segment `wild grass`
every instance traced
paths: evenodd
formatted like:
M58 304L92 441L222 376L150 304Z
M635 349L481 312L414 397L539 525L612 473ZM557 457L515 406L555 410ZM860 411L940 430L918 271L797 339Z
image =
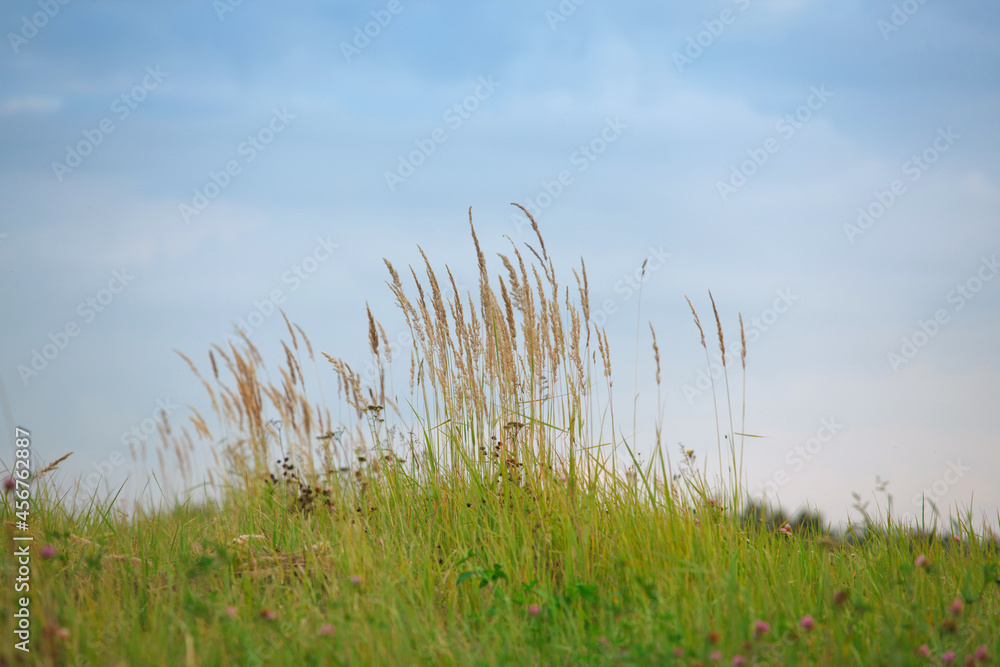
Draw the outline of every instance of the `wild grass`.
M48 550L34 552L32 566L33 653L25 655L4 639L0 665L444 665L619 664L886 665L935 664L952 659L986 665L1000 650L1000 574L997 543L961 520L949 537L871 519L861 540L835 540L810 520L776 522L741 493L745 412L737 432L726 369L724 404L716 407L720 471L715 481L683 450L675 466L657 438L652 459L643 466L614 418L612 360L607 334L591 321L586 267L581 260L572 285L562 285L533 218L537 243L515 246L488 263L469 213L469 223L480 272L477 293L460 294L450 268L436 272L427 259L404 279L388 259L389 287L413 337L409 354L395 359L384 328L368 309L366 326L374 380L366 383L350 362L325 352L321 369L308 336L288 321L283 363L272 383L262 355L250 339L209 350L210 376L187 358L211 399L211 421L196 411L179 431L166 426L160 461L168 454L191 476L197 441L209 441L216 458L208 500L124 513L108 498L77 508L41 475L34 480L31 533ZM341 399L334 419L329 408L308 398L304 366L335 374ZM0 563L5 583L15 581L13 498L3 497L5 547ZM3 587L1 610L15 609L13 583ZM7 638L14 636L12 611L1 612ZM658 386L660 351L650 324ZM726 345L713 297L718 344ZM409 379L405 392L393 384L403 375ZM746 344L741 340L741 369L745 374ZM701 321L691 308L707 354Z

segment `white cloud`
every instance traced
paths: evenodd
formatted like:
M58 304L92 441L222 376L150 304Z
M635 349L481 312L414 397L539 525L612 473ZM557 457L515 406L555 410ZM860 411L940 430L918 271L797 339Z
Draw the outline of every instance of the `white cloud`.
M24 96L16 96L5 98L0 105L0 114L5 115L32 114L46 114L51 113L61 108L63 103L61 99L53 97L26 95Z

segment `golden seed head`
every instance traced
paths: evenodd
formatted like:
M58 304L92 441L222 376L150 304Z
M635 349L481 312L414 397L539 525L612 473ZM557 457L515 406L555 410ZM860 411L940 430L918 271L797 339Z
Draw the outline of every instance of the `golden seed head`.
M727 366L726 365L725 346L721 322L711 291L709 291L709 294L712 305L714 315L716 320L718 336L723 367Z

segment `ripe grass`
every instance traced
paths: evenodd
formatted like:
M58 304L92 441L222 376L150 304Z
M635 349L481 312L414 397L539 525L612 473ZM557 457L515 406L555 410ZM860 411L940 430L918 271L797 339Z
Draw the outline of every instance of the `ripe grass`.
M720 476L712 486L689 452L673 467L657 436L655 456L644 466L635 459L638 444L617 436L612 405L612 361L606 333L591 323L586 268L575 271L576 290L561 287L534 219L538 243L498 256L504 271L492 274L469 217L480 273L477 294L460 294L450 271L435 272L427 258L409 289L388 260L389 286L415 341L407 359L394 359L384 329L369 309L366 330L376 379L366 384L348 361L323 353L341 396L337 417L307 396L303 365L318 366L309 337L290 323L277 383L270 382L263 357L250 340L209 351L209 379L188 359L211 399L214 423L195 411L181 431L165 427L161 458L171 454L190 476L196 439L211 441L216 469L205 472L213 491L199 504L183 495L167 508L139 507L128 517L108 498L77 507L41 474L34 481L31 533L54 552L32 552L32 655L21 654L6 639L0 647L0 665L289 665L312 664L431 665L665 664L852 665L934 664L950 650L979 664L1000 653L1000 573L996 538L985 539L960 517L950 537L869 518L862 540L837 540L805 521L792 527L749 510L741 493L742 443L738 457L727 378L727 458L719 425ZM0 559L4 582L15 582L13 496L0 503L6 546ZM14 585L0 592L0 619L7 637L13 637ZM409 392L400 395L393 382L392 362L409 362ZM660 352L650 324L658 385ZM721 321L712 299L720 346L724 350Z

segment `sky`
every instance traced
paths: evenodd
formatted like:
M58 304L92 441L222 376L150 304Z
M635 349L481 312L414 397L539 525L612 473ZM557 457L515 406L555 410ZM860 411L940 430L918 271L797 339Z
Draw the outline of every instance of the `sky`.
M467 221L469 206L487 256L534 237L512 201L533 211L564 284L584 257L595 311L611 342L617 402L632 445L649 460L657 415L673 457L684 447L714 470L717 433L709 377L725 382L711 335L708 360L684 297L688 296L711 332L711 289L729 342L738 339L741 313L747 334L746 425L745 462L748 489L793 511L809 506L835 522L859 518L854 495L903 519L920 515L922 495L947 514L970 511L996 529L1000 513L1000 162L1000 6L989 2L736 0L689 2L544 1L304 3L212 1L9 0L0 9L0 303L0 369L4 430L0 463L11 466L15 425L30 430L36 467L73 452L55 473L57 483L93 492L149 493L155 460L132 460L129 444L157 445L156 424L184 425L193 406L206 413L207 396L176 349L206 367L208 350L242 322L272 370L283 364L281 309L309 335L315 348L363 365L368 358L366 304L401 346L408 330L393 304L383 257L400 267L421 262L418 243L435 267L450 265L460 286L475 286L478 272ZM329 405L336 397L334 373L324 362L315 372ZM648 324L656 328L663 368L658 400ZM737 358L726 360L739 414L743 379ZM648 261L641 297L629 284Z

